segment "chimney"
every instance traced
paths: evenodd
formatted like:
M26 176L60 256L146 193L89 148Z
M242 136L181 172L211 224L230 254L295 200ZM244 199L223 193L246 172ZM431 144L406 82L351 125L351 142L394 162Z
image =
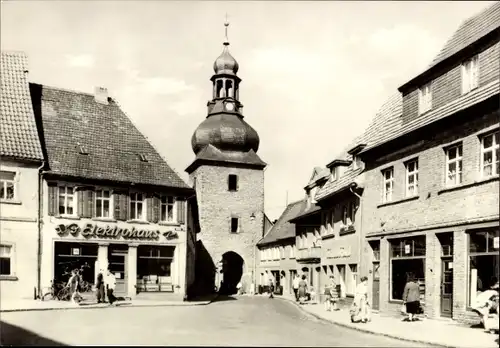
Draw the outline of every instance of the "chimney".
M98 103L107 105L108 103L108 92L107 88L101 87L95 87L95 101Z

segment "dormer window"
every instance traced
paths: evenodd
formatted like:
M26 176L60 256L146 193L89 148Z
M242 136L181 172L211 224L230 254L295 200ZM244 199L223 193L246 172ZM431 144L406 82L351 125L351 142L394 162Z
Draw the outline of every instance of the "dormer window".
M478 56L476 55L462 64L462 94L465 94L473 90L478 87L478 74L479 70L478 63Z
M420 88L419 91L419 114L422 114L432 109L432 104L431 82L430 82L425 85Z
M90 154L89 153L87 149L84 145L79 145L77 146L79 153L79 154L86 155Z
M353 155L353 167L354 169L358 169L361 168L362 164L362 162L359 156L355 155Z
M333 181L337 180L337 167L332 167L331 172L331 181Z
M139 158L141 162L148 162L148 160L145 154L138 154Z

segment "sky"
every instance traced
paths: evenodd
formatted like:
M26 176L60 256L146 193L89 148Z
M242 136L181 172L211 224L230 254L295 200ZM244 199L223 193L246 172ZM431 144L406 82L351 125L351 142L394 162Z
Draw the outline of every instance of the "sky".
M477 1L372 1L368 2L312 1L58 1L47 0L29 1L1 0L1 49L25 51L29 58L29 78L31 82L89 93L97 86L105 87L126 113L182 178L189 179L184 169L195 159L190 142L194 131L207 115L206 102L211 99L213 63L223 49L225 13L228 13L230 51L239 63L240 95L246 121L260 134L260 145L258 154L268 165L265 172L265 212L272 220L278 218L288 202L300 200L315 166L324 166L339 155L354 137L362 133L381 105L403 84L424 70L462 22L493 3Z

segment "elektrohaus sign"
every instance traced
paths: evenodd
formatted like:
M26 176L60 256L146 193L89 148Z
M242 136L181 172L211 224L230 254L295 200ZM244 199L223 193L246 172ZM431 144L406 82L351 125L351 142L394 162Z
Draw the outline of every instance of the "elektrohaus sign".
M105 226L105 227L90 223L85 224L83 228L75 223L70 224L60 224L55 228L58 235L62 237L70 235L76 237L80 234L84 237L89 239L92 238L104 238L117 239L121 237L125 239L154 240L158 240L161 234L159 230L136 229L134 226L130 229L126 228L121 228L117 226ZM163 235L167 240L178 238L177 232L173 231L168 231L163 233Z

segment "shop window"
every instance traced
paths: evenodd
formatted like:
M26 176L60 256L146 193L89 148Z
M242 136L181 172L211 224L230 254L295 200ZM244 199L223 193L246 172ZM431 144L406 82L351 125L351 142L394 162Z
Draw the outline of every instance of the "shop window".
M406 197L410 197L418 195L418 160L414 160L410 161L405 164L406 170Z
M414 274L421 287L421 297L423 297L425 292L425 236L417 236L409 238L399 239L391 241L391 300L402 300L403 292L409 272Z
M499 243L499 229L487 231L471 232L469 236L469 305L474 303L476 296L482 292L489 289L493 282L499 279L500 268Z
M446 150L446 170L447 174L446 179L446 186L452 186L457 185L462 183L462 144L460 144L455 146L451 147Z
M0 276L8 276L12 275L12 246L10 245L0 245Z
M231 220L231 233L238 233L239 231L239 219L235 217L232 217Z
M145 219L144 204L144 195L141 193L131 193L130 196L130 219L133 220L143 220Z
M231 191L237 191L238 189L238 176L234 174L229 174L228 179L228 190Z
M347 206L343 206L342 209L342 223L345 225L349 224L348 223L348 210Z
M175 215L176 202L175 197L171 196L161 196L160 200L161 204L161 212L160 221L165 222L175 222L176 218L175 220L176 214Z
M488 177L500 174L499 141L499 131L494 133L481 137L481 169L483 177Z
M59 186L58 204L59 214L62 215L72 216L76 214L75 203L75 188L70 186Z
M100 217L107 218L111 217L111 191L107 190L96 190L96 197L95 201L96 207L96 217Z
M175 247L171 246L138 246L137 269L137 276L139 289L150 291L165 291L169 292L173 291L173 286L171 276L171 266L174 255Z
M9 201L15 200L16 192L16 173L8 171L0 171L0 200L4 200Z
M387 169L382 172L383 176L383 201L384 203L389 202L391 202L393 198L394 180L394 169L392 168L388 168L390 169Z
M95 276L95 261L97 260L98 248L98 244L94 243L82 243L60 242L56 242L54 248L54 274L55 280L65 282L69 279L72 270L77 269L81 271L82 279L93 284Z

